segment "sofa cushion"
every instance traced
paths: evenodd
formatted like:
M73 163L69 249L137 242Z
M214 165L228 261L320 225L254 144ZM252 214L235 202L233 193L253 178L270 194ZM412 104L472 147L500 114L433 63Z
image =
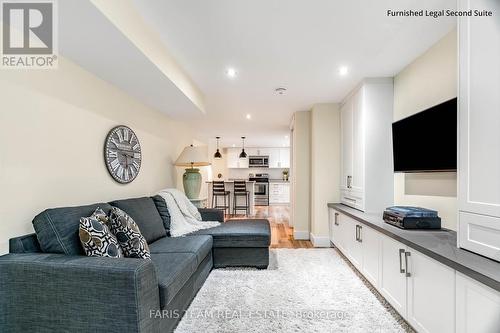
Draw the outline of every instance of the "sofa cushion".
M197 260L197 265L199 265L211 251L213 243L212 241L212 237L208 235L199 235L195 236L173 237L165 237L158 240L150 245L150 250L152 254L159 253L191 253L195 255Z
M170 236L170 227L171 219L169 211L167 205L165 201L160 195L156 195L156 196L151 197L156 206L157 209L162 219L164 227L166 231L167 236Z
M127 213L116 207L112 207L110 214L109 223L112 233L116 236L125 257L146 259L150 259L150 253L148 245L138 226L132 218Z
M79 236L82 246L87 256L93 256L117 258L123 257L123 253L116 237L109 229L109 219L108 217L101 208L97 208L95 212L89 217L83 217L80 219Z
M141 198L135 198L115 201L108 203L111 205L119 208L130 216L137 224L142 234L148 243L151 243L162 237L166 237L166 232L161 218L152 199L148 197L143 197Z
M269 247L271 239L269 221L266 219L246 219L242 220L229 220L219 226L213 228L200 230L188 235L211 235L213 238L213 245L215 248L222 247Z
M153 264L155 265L159 288L160 298L160 306L162 310L175 296L196 270L197 266L198 266L196 256L191 253L153 253L151 257Z
M80 218L86 216L90 216L99 206L107 215L112 207L106 203L99 203L85 206L68 207L48 209L37 215L32 222L40 247L43 252L58 253L62 253L70 255L82 255L84 252L79 240L79 228Z

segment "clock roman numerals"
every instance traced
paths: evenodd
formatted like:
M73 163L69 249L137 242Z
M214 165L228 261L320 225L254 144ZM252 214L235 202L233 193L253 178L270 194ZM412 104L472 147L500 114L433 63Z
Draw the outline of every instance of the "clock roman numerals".
M141 147L137 137L131 129L125 126L118 126L110 131L106 139L105 146L105 159L108 170L113 178L120 183L129 183L136 178L140 170L142 157Z

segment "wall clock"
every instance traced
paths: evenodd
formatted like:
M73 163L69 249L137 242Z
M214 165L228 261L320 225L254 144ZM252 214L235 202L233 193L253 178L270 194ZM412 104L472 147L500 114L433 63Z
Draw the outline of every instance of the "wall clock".
M133 131L128 126L117 126L109 132L106 138L104 149L104 156L107 168L112 177L118 182L124 184L132 182L137 176L139 172L142 158L141 147L137 137Z

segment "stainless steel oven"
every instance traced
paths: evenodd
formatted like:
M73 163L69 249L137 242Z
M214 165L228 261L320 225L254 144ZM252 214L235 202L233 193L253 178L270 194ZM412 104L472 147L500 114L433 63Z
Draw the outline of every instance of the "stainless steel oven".
M255 181L254 186L254 190L255 206L269 206L269 179L268 174L257 174L253 177L248 178L251 181Z
M269 156L249 156L249 167L256 168L268 168L269 166Z

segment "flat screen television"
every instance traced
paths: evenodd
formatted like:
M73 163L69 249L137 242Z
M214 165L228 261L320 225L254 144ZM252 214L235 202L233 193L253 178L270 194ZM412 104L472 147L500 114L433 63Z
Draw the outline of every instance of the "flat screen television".
M457 98L455 98L393 123L392 125L394 168L394 172L422 172L445 171L455 171L457 168Z

